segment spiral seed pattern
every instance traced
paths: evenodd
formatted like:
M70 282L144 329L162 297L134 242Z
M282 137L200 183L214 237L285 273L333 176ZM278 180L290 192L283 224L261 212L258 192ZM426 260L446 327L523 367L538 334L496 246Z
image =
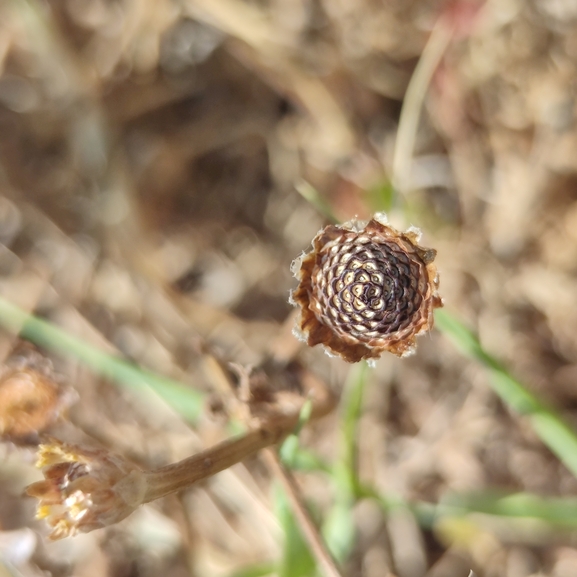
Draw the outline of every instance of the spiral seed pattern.
M356 222L342 227L328 226L313 239L313 250L296 262L296 275L300 282L292 297L295 304L301 307L299 330L309 345L322 344L330 351L352 362L366 358L378 358L384 350L402 356L414 350L415 336L432 327L432 310L442 303L436 292L438 284L436 270L432 262L436 254L434 250L421 248L417 243L418 235L414 232L400 233L377 218L370 220L362 230Z

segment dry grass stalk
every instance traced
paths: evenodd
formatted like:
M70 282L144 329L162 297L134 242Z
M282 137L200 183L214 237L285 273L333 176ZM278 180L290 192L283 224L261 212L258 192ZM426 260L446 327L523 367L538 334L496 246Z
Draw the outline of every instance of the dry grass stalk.
M37 467L43 470L44 480L34 483L27 488L27 494L39 499L37 518L46 519L52 530L49 538L57 539L115 524L128 516L139 506L187 488L224 470L265 448L277 444L293 431L299 420L300 412L306 399L312 403L312 417L325 416L334 406L334 399L330 392L319 390L317 380L309 388L303 379L304 392L264 390L261 379L259 390L246 392L246 412L251 430L238 437L230 439L176 463L148 471L142 470L124 458L103 449L89 449L54 440L39 447Z

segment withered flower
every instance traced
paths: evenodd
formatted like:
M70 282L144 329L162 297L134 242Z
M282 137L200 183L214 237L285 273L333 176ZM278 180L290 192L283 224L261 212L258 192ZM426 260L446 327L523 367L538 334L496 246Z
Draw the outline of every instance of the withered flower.
M312 242L313 250L294 261L292 270L300 284L291 294L291 302L301 308L296 335L311 346L322 344L329 352L340 356L348 362L379 358L384 351L400 356L411 354L415 347L415 337L433 327L433 309L443 305L437 293L438 277L433 261L437 251L418 246L420 234L416 228L402 233L389 226L384 214L377 214L367 223L353 221L341 226L330 225L319 232Z
M35 350L27 348L22 352L15 353L0 370L0 437L8 438L13 440L34 438L57 420L62 414L75 400L75 394L58 384L55 378L50 361Z
M285 415L277 425L255 429L235 438L230 439L176 463L145 472L120 456L105 450L84 448L55 441L40 446L37 465L43 471L44 479L28 486L25 493L39 500L36 517L47 521L52 530L49 538L54 540L105 527L121 521L141 505L186 488L239 462L263 448L277 443L290 433L296 422L296 418L288 420Z
M38 456L37 467L42 469L45 479L27 487L27 494L39 499L37 518L46 519L52 530L50 538L54 540L73 535L79 532L86 532L118 522L134 511L144 500L146 484L143 472L119 456L100 449L87 449L54 441L49 444L40 445Z
M334 406L334 397L324 383L302 368L294 368L283 387L272 387L264 372L252 377L250 372L236 368L240 378L238 402L247 408L243 413L249 428L244 434L229 439L180 461L151 470L142 470L119 455L100 449L88 449L54 440L39 447L37 466L43 470L44 480L34 483L27 488L28 495L38 498L37 518L46 519L52 530L49 538L57 539L107 526L121 521L139 506L188 487L242 461L262 449L280 443L297 426L304 403L311 403L311 419L325 416Z
M27 486L26 493L39 500L36 517L47 521L52 530L50 539L55 540L115 524L128 516L139 506L186 488L239 462L263 448L277 443L293 429L285 430L286 422L281 422L280 427L275 426L255 429L235 438L230 439L176 463L148 471L142 470L120 456L102 449L88 449L54 440L49 444L39 445L37 467L43 470L44 479ZM294 428L294 418L290 424Z

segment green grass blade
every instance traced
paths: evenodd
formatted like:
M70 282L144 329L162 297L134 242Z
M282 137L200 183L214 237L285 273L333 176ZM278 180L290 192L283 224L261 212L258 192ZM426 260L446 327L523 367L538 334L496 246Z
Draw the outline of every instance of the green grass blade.
M528 493L516 493L508 495L478 494L464 495L453 495L446 498L439 506L443 510L448 511L452 509L464 513L473 512L508 518L532 518L545 522L550 525L570 529L577 529L577 498L544 498Z
M337 500L327 515L322 528L322 535L328 549L339 564L344 564L352 551L355 542L356 534L356 524L353 515L354 502L350 500L342 500L337 497Z
M323 535L330 551L339 562L344 562L349 555L354 545L356 531L353 516L353 509L358 497L359 489L359 482L357 474L357 458L358 426L362 413L362 409L368 374L368 365L364 362L351 368L341 405L340 444L340 454L330 473L335 491L335 501L323 525Z
M265 577L269 575L276 575L276 566L270 562L266 564L261 564L248 567L237 571L228 577Z
M357 458L358 424L361 417L364 394L368 377L369 369L366 362L363 362L351 369L346 389L346 393L342 401L341 405L343 412L341 427L342 433L342 455L341 453L342 464L349 478L349 485L348 489L352 495L356 493L358 485L357 470Z
M283 530L284 537L283 552L281 561L277 571L278 577L313 577L316 573L316 565L293 514L287 498L283 490L279 487L275 487L274 498L276 516Z
M577 530L577 498L546 498L527 493L499 494L494 493L472 494L448 494L437 504L421 501L409 502L390 494L386 495L380 493L373 488L364 485L362 489L364 497L375 500L386 514L399 506L411 510L422 527L431 528L440 521L451 518L464 517L469 515L480 514L488 515L503 520L532 519L545 523L551 527L564 530Z
M193 423L197 421L203 409L205 395L178 382L158 375L150 371L133 365L121 359L103 352L53 324L28 313L6 300L0 297L0 325L13 334L17 334L30 341L63 356L73 356L95 372L123 386L137 390L146 385L153 390L186 419Z
M479 341L474 334L452 315L445 310L437 310L435 316L435 326L451 339L462 352L486 366L490 373L492 387L505 403L518 413L527 416L537 434L543 442L565 465L573 474L577 477L577 435L561 418L556 412L546 406L527 390L525 386L513 377L501 363L483 349Z
M306 181L302 181L295 186L298 193L313 206L315 207L317 211L325 217L325 219L333 224L339 224L339 219L335 216L331 206L320 194L315 188Z
M393 210L394 207L400 198L391 182L386 180L382 180L367 190L367 202L373 211L374 212L384 212L388 213Z

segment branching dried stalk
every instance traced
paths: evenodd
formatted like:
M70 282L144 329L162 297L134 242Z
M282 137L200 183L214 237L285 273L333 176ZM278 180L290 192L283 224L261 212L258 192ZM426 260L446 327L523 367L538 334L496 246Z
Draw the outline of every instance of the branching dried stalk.
M323 572L326 577L341 577L341 573L339 569L336 561L331 554L323 540L318 529L311 518L304 502L303 501L299 487L291 471L286 468L281 461L277 452L271 448L267 448L264 452L264 456L270 469L281 483L290 501L293 513L309 546L312 553L317 561L319 567Z
M313 418L327 414L334 407L334 397L321 382L305 374L301 382L303 391L263 389L263 380L258 380L245 405L250 428L245 434L228 440L179 462L149 471L144 471L122 457L101 449L88 449L54 440L40 446L37 466L43 470L45 479L29 486L26 493L39 499L37 517L46 519L52 530L49 538L57 539L111 525L125 518L141 505L186 488L246 459L260 450L278 443L293 431L298 422L300 411L305 401L311 400Z

